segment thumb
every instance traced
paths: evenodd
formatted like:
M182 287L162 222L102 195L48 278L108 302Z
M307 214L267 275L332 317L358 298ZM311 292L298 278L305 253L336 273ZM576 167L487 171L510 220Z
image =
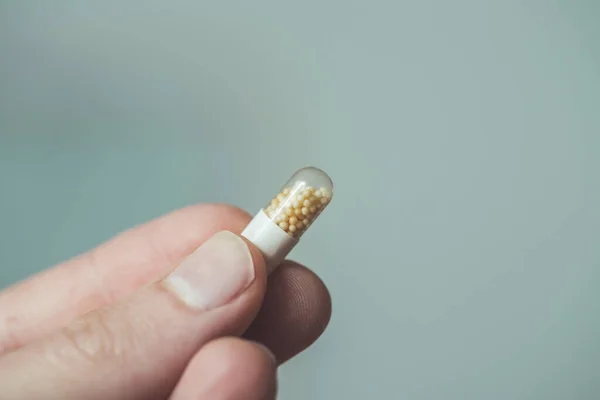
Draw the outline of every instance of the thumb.
M55 334L0 358L0 383L4 399L136 399L163 398L170 393L189 361L202 345L215 338L228 335L241 335L259 310L266 284L266 275L264 261L259 251L239 236L225 231L216 234L191 254L164 280L140 290L125 301L110 308L89 313Z

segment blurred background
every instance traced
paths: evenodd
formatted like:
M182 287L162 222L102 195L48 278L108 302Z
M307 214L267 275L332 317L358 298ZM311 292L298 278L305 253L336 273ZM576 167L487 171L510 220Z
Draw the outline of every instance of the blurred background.
M0 1L0 287L7 285L90 248L133 225L194 202L229 202L255 213L298 167L314 164L329 172L337 185L334 201L292 255L313 268L329 285L335 306L330 328L316 345L280 369L281 399L597 399L600 395L600 181L600 24L600 3L593 1L480 1L476 0L247 2L131 1Z

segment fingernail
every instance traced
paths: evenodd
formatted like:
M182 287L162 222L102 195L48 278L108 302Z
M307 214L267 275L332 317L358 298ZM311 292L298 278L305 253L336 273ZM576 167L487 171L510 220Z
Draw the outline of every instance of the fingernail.
M258 346L262 348L265 353L269 356L271 360L274 365L277 365L277 359L273 352L265 345L261 343L255 342Z
M222 306L230 301L246 289L255 278L252 256L246 243L239 236L227 231L223 231L214 235L183 261L163 282L165 287L187 305L196 309L207 310Z

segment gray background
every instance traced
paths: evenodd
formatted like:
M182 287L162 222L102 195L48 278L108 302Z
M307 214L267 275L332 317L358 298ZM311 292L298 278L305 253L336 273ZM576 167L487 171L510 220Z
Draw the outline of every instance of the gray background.
M337 184L334 203L305 237L293 256L316 270L330 287L335 309L329 330L314 347L281 369L281 399L597 399L600 395L599 193L600 107L600 3L593 1L338 1L286 2L110 1L0 2L0 284L4 286L91 247L126 228L192 202L227 201L255 212L300 165L315 164L329 171Z

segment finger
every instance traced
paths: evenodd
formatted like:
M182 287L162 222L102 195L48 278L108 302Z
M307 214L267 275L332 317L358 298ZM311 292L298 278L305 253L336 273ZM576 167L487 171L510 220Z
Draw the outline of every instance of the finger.
M0 293L0 355L43 336L65 325L77 317L95 309L108 306L146 285L166 275L187 255L215 233L222 230L240 233L251 218L247 213L232 206L213 204L203 204L182 209L125 232L98 248L46 271Z
M331 300L328 290L318 276L304 266L291 262L286 262L269 276L266 295L261 309L249 329L245 332L244 337L261 343L268 347L274 354L279 363L283 363L308 347L323 333L330 319L331 313Z
M259 251L240 237L228 232L222 232L215 235L189 256L163 281L141 289L125 301L110 308L91 312L59 332L6 355L0 359L0 385L5 399L135 399L164 398L170 393L191 358L203 344L220 336L241 335L247 328L260 307L266 284L266 273L263 258Z
M276 364L272 354L264 347L255 343L237 338L222 338L211 342L204 346L195 356L187 367L170 398L172 400L260 400L275 399L276 393Z

